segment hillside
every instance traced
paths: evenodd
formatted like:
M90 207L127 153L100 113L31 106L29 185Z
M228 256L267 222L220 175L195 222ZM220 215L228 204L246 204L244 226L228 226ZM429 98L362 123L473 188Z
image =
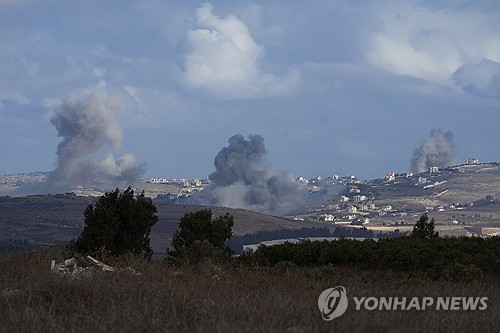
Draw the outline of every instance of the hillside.
M335 228L338 220L348 213L350 206L358 206L357 216L370 217L370 223L364 226L374 231L410 231L418 216L425 212L436 219L437 229L443 235L494 234L500 231L500 169L498 162L474 165L462 165L447 168L434 173L423 173L411 176L399 175L393 180L382 179L345 184L346 191L355 187L358 192L345 194L351 199L348 203L334 202L327 202L304 213L304 220L300 221L289 218L271 216L241 209L214 208L214 215L222 215L228 212L235 216L234 236L280 229L297 229L311 227L322 227ZM0 241L12 239L27 239L39 242L54 243L60 241L66 241L79 235L83 226L83 212L88 204L95 202L96 197L78 196L71 194L58 195L35 195L23 197L0 197ZM177 205L157 203L159 222L152 230L151 238L153 250L163 252L168 245L181 217L186 213L205 208L200 206ZM23 176L3 176L3 186L18 185L41 176L37 173ZM153 193L169 190L165 185L146 184L148 192ZM335 214L337 219L332 223L319 222L321 214ZM355 194L366 196L366 202L354 202ZM383 207L392 207L385 211ZM348 227L360 227L358 224ZM362 203L366 207L363 212Z
M368 183L371 189L375 194L376 202L380 205L389 204L396 208L406 207L409 209L418 210L423 207L438 206L448 206L454 204L461 204L466 205L484 200L487 196L500 197L500 168L498 164L494 163L474 165L462 165L448 168L435 173L424 173L416 175L407 178L401 177L392 182L380 181L373 181Z
M500 232L500 168L498 163L485 163L485 164L453 166L433 173L423 173L411 176L400 175L394 180L376 180L367 182L364 189L374 204L378 207L392 207L386 212L371 212L371 220L368 228L377 231L389 231L397 228L401 231L411 231L413 223L417 220L419 215L427 212L430 218L435 218L437 229L441 235L460 236L473 234L482 235L493 235Z
M42 195L22 197L0 197L0 241L12 239L27 239L44 243L56 243L62 241L67 241L79 235L83 227L83 212L88 205L94 202L96 198L74 196L69 194L59 195ZM246 210L217 207L213 208L215 216L222 215L228 212L235 217L234 235L242 235L263 230L290 229L299 229L305 227L313 227L318 225L312 222L296 221L289 219L271 216ZM180 206L165 204L156 204L158 210L159 222L153 227L151 235L151 244L154 252L163 252L167 248L173 234L177 228L179 220L185 213L207 208L200 206Z

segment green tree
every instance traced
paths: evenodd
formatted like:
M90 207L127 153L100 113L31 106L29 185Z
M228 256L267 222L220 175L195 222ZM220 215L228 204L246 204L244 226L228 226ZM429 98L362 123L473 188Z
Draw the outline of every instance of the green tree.
M86 209L84 213L84 221L85 225L81 234L73 245L73 249L77 252L83 254L91 254L100 255L104 251L114 256L129 253L151 257L153 252L150 246L150 240L149 236L152 226L158 221L157 210L151 199L145 196L144 191L136 197L130 186L125 191L121 192L118 188L114 191L105 193L97 202L95 206L91 204Z
M435 228L435 222L433 217L430 222L428 217L426 213L424 214L423 214L415 224L411 235L412 238L428 239L433 238L437 238L439 237L439 233L434 230Z
M232 228L234 224L234 219L232 215L228 213L215 219L212 218L212 210L205 209L191 213L186 213L180 220L178 229L175 233L172 240L172 245L175 251L169 251L169 254L178 257L191 256L194 260L198 257L209 257L219 254L223 256L227 256L233 253L226 243L232 237Z

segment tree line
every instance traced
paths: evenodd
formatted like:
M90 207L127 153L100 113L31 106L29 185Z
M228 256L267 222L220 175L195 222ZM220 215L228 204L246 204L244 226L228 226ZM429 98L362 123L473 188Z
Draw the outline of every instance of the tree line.
M230 245L239 245L249 240L256 241L268 237L292 238L313 233L336 236L326 228L317 230L305 229L294 231L279 231L253 234L234 238L231 242L234 217L228 213L223 216L214 217L211 209L204 209L199 211L185 214L180 220L178 229L172 238L172 248L167 251L167 262L175 264L193 264L205 258L222 261L233 261L239 264L261 266L275 266L285 263L297 266L357 266L369 269L389 269L405 271L427 271L431 274L447 274L451 277L467 275L476 276L484 273L500 275L500 237L481 238L477 237L461 237L439 238L439 234L435 231L435 221L424 214L416 222L412 232L409 236L372 239L368 238L362 241L349 239L339 234L340 239L336 241L313 241L305 240L298 243L286 243L270 246L259 246L257 250L235 257ZM152 226L158 221L157 210L151 199L146 197L143 192L137 196L130 187L122 193L117 189L102 196L95 205L89 205L84 212L84 227L80 236L68 245L69 251L99 256L105 253L116 257L126 253L142 256L149 259L152 254L149 237Z

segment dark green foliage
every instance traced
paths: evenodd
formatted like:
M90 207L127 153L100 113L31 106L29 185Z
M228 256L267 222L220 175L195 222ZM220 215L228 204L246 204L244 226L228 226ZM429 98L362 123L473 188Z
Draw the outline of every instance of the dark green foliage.
M410 238L381 239L377 242L373 240L360 241L345 239L334 241L287 243L270 246L261 246L253 253L244 255L242 261L252 261L257 264L275 266L281 262L288 262L300 266L314 266L335 265L360 266L370 269L393 269L401 271L419 271L428 272L432 278L436 278L440 276L448 279L455 275L462 275L466 278L479 276L483 273L500 274L500 237L481 238L471 237L461 237L457 238L434 238L430 239Z
M239 236L234 236L229 240L228 244L235 253L242 254L244 245L253 244L257 244L263 241L267 241L279 239L301 238L316 237L353 237L372 238L376 237L381 238L392 238L405 236L405 234L400 232L397 228L394 232L390 232L375 234L373 231L366 228L348 228L338 227L331 231L328 229L324 227L320 228L282 229L269 231L259 231L253 234L247 234Z
M191 213L187 213L180 219L179 228L175 233L172 240L173 251L169 251L169 255L180 258L185 257L189 257L195 261L205 257L213 257L228 256L232 254L231 250L226 244L227 240L231 238L234 221L233 216L228 213L212 220L212 212L209 208Z
M429 223L429 219L427 215L428 214L422 214L420 218L416 223L414 227L412 232L411 237L415 238L426 239L435 238L439 237L439 233L434 231L434 219L433 217Z
M113 256L117 256L126 253L146 256L151 257L152 253L149 236L152 226L158 221L157 210L151 199L145 196L144 191L139 196L134 196L134 192L130 187L121 193L118 188L114 191L105 193L98 201L95 206L89 205L84 212L85 224L83 231L76 241L72 245L75 251L82 254L92 254L99 255L105 252Z

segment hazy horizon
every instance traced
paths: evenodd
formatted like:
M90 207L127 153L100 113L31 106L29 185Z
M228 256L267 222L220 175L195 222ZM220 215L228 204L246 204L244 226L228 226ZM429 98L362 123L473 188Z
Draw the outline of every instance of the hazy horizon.
M483 162L498 162L496 143L500 138L500 5L485 1L406 1L384 2L323 1L275 3L260 1L231 2L227 1L165 3L157 0L136 1L62 1L0 0L0 121L1 153L0 175L24 172L53 172L58 178L52 181L59 186L73 177L86 177L88 167L120 180L136 177L203 178L215 172L214 158L234 134L262 136L268 152L267 158L275 173L286 172L305 177L353 174L361 179L383 178L389 171L401 173L436 162L460 164L470 157Z

